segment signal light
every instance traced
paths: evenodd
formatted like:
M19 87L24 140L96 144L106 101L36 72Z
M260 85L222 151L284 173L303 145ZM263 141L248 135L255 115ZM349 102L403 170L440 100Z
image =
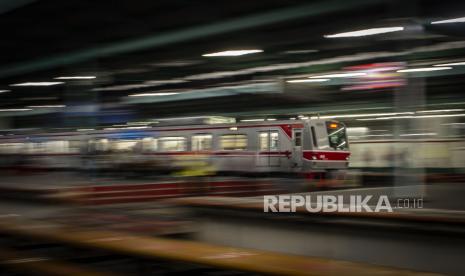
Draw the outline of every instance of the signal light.
M332 129L339 127L338 126L338 124L334 123L332 123L328 126Z

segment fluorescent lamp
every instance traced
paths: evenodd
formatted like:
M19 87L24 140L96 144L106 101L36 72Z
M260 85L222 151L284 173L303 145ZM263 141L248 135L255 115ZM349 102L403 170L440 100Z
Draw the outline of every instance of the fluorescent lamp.
M246 119L242 120L239 121L243 122L257 122L264 121L264 119Z
M141 121L139 122L128 122L125 124L130 125L147 125L153 122L147 121Z
M1 93L11 92L11 90L0 90L0 94Z
M145 129L150 127L148 126L128 126L130 127L126 127L126 129Z
M0 112L14 112L25 111L29 111L33 109L25 108L20 108L18 109L0 109Z
M465 17L459 17L461 18L456 18L444 20L436 21L431 22L431 24L438 24L455 23L461 23L465 22Z
M312 76L308 78L312 79L329 78L341 78L350 77L363 76L368 74L366 73L359 72L357 73L353 72L355 73L342 73L332 74L322 75Z
M465 65L465 62L457 62L453 63L442 64L432 65L435 66L443 66L441 67L448 66L456 66Z
M360 132L365 132L369 130L368 127L349 127L348 126L347 131Z
M89 128L87 129L77 129L78 132L89 131L93 131L96 129Z
M65 105L34 105L30 106L27 107L31 108L63 108L67 106Z
M132 97L136 97L153 96L166 96L178 94L180 93L171 92L173 93L169 92L171 93L144 93L136 94L128 95Z
M23 83L12 84L9 86L50 86L55 85L62 84L65 82L27 82Z
M383 117L371 118L355 119L358 121L368 121L379 120L383 120L400 119L408 119L417 118L413 116L392 116L390 117Z
M398 112L396 113L380 113L360 114L347 114L333 115L321 116L318 118L322 119L326 119L345 118L356 118L365 117L384 116L403 115L407 115L414 114L414 112Z
M391 134L372 134L370 135L366 135L356 136L359 137L381 137L394 136Z
M404 27L384 27L380 28L373 28L355 31L328 35L324 35L325 38L332 38L351 37L357 37L373 35L392 32L400 31L404 31Z
M275 121L278 119L274 118L268 118L265 120L270 121Z
M400 136L434 136L438 134L433 132L431 133L419 133L403 134L398 135Z
M263 52L263 50L255 49L251 50L231 50L219 52L214 53L204 54L202 56L207 57L211 57L230 56L239 56L248 54L259 53Z
M382 117L372 118L358 119L356 120L363 121L384 120L401 119L414 119L431 118L435 118L454 117L461 117L465 116L465 114L442 114L438 115L431 115L411 116L400 116Z
M442 114L440 115L424 115L414 117L416 118L435 118L452 117L461 117L465 116L465 114Z
M285 82L292 83L300 83L317 82L322 82L329 81L329 79L298 79L294 80L289 80Z
M306 50L291 50L283 52L286 54L301 54L314 53L319 51L314 49L313 49L310 49Z
M422 68L418 68L406 69L397 70L396 72L402 73L415 72L426 72L431 71L448 70L453 68L451 67L426 67Z
M418 111L415 112L419 113L432 113L449 112L454 112L465 111L465 109L445 109L441 110L430 110Z
M83 79L81 80L90 79L94 79L97 77L95 76L59 76L61 77L57 77L53 79L62 80L72 80L76 79L80 80Z

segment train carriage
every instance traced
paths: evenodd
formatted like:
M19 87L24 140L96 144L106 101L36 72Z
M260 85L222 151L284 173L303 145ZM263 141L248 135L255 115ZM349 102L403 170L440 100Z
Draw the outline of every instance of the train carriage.
M23 137L25 148L35 148L29 144L40 140L48 145L42 152L21 152L40 159L44 162L53 156L53 163L59 163L66 167L76 167L76 161L71 159L81 158L97 153L110 155L119 152L120 162L128 161L125 155L134 154L145 160L153 160L170 167L182 160L187 160L197 158L204 158L217 172L318 173L346 169L349 163L349 151L345 125L339 122L320 119L298 120L249 122L222 124L170 126L161 126L142 128L116 129L68 133L48 134ZM15 137L15 142L21 141L21 137ZM73 145L73 149L64 149ZM98 163L94 162L93 165L99 167Z

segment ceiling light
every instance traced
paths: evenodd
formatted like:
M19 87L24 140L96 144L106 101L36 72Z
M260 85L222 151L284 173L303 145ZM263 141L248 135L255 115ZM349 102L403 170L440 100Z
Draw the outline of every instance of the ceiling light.
M136 97L153 96L166 96L179 94L180 93L171 92L169 93L147 93L133 94L128 96L132 97Z
M440 114L438 115L431 115L411 116L400 116L382 117L372 118L358 119L356 120L363 121L384 120L401 119L414 119L433 118L453 117L461 117L465 116L465 114Z
M89 79L94 79L97 77L95 76L59 76L61 77L57 77L53 79L64 80L72 80L77 79L79 80L84 79L82 80Z
M334 74L320 75L308 77L311 79L326 78L341 78L350 77L363 76L368 74L366 73L359 72L357 73L340 73Z
M451 67L426 67L422 68L418 68L406 69L397 70L396 72L402 73L415 72L426 72L431 71L448 70L453 68Z
M332 38L351 37L357 37L373 35L392 32L400 31L404 31L404 27L384 27L380 28L373 28L355 31L328 35L324 35L325 38Z
M291 50L283 52L286 54L301 54L314 53L319 51L314 49L310 49L308 50Z
M403 134L398 135L400 136L434 136L438 134L433 132L431 133L419 133Z
M11 92L11 90L0 90L0 94L1 93Z
M414 112L398 112L394 113L380 113L362 114L344 114L338 115L324 116L320 116L321 119L325 119L342 118L351 118L366 117L379 116L398 115L414 114Z
M214 53L204 54L202 56L206 57L210 57L229 56L239 56L248 54L259 53L263 52L263 50L255 49L253 50L231 50L219 52Z
M152 123L154 122L146 121L142 121L138 122L128 122L125 124L130 125L147 125Z
M34 108L63 108L67 106L65 105L32 105L27 107Z
M454 63L441 64L433 65L434 66L456 66L465 65L465 62L456 62Z
M419 113L430 113L447 112L453 112L464 111L465 109L445 109L441 110L430 110L418 111L415 112Z
M25 111L29 111L33 109L25 108L20 108L18 109L0 109L0 112L12 112Z
M264 119L246 119L242 120L239 121L243 122L257 122L264 121Z
M317 82L322 82L329 81L329 79L298 79L294 80L289 80L285 82L292 83L300 83Z
M379 120L383 120L400 119L409 119L416 118L413 116L393 116L389 117L383 117L371 118L355 119L358 121L368 121Z
M93 131L96 129L89 128L87 129L77 129L78 132L87 131Z
M120 85L110 86L98 88L93 88L92 91L121 91L135 89L141 88L145 88L159 86L171 84L176 84L188 82L187 80L183 80L179 79L180 80L155 80L147 81L137 84L132 84Z
M369 130L368 127L347 127L347 129L346 127L347 131L360 132L365 132Z
M130 127L126 127L126 129L145 129L150 127L148 126L128 126Z
M461 18L456 18L444 20L436 21L431 22L431 24L438 24L455 23L461 23L465 22L465 17L459 17Z
M23 83L12 84L9 86L50 86L62 84L65 82L27 82Z
M416 118L434 118L451 117L461 117L465 116L465 114L442 114L440 115L424 115L414 117Z

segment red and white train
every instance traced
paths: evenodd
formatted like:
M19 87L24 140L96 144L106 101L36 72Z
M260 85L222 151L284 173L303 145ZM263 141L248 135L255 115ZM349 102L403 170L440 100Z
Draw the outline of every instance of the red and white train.
M155 160L160 163L169 164L179 159L203 156L216 171L240 172L321 173L348 168L350 154L345 125L337 121L318 119L302 120L269 121L220 124L171 126L159 126L155 127L105 130L93 130L77 132L19 135L0 137L0 154L14 156L27 156L34 159L34 163L44 167L78 168L83 166L82 157L97 154L116 154L122 163L129 161L124 155L135 154L145 160Z

